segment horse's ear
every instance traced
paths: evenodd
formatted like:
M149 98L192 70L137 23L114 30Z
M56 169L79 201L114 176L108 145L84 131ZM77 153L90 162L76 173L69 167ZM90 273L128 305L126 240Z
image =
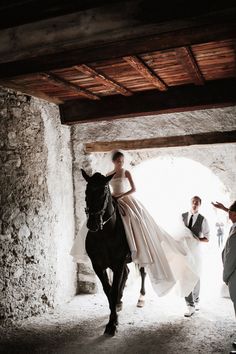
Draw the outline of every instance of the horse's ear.
M81 170L82 175L87 182L88 182L90 178L88 174L82 169Z
M105 180L107 184L113 177L116 173L116 172L110 175L105 177Z

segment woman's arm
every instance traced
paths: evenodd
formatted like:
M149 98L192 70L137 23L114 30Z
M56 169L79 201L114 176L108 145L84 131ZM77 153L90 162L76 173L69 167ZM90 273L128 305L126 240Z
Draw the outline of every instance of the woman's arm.
M131 188L131 189L124 193L120 195L116 196L116 199L118 199L131 194L135 192L136 190L136 189L132 176L130 172L126 170L125 173L125 177L128 178Z
M225 207L222 203L217 202L213 203L214 202L210 203L215 207L219 209L224 210L226 212L228 212L229 209Z
M116 173L115 172L114 169L113 171L106 173L106 177L111 175L112 174Z

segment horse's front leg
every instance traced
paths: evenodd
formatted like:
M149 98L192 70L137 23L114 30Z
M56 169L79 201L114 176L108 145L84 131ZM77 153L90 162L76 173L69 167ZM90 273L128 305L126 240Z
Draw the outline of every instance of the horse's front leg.
M108 298L109 306L110 308L110 304L111 286L109 280L108 275L106 270L102 269L96 265L94 264L93 263L93 268L96 274L100 280L102 284L104 292Z
M110 296L110 316L108 324L106 326L104 334L107 334L112 336L116 334L115 333L117 329L118 321L117 308L117 304L120 297L120 293L122 288L122 281L124 277L125 268L126 264L124 262L123 264L116 267L112 269L113 271L113 281Z
M146 292L145 289L145 281L146 275L145 268L143 267L140 268L141 280L141 284L140 295L137 303L137 307L143 307L145 303L145 296Z

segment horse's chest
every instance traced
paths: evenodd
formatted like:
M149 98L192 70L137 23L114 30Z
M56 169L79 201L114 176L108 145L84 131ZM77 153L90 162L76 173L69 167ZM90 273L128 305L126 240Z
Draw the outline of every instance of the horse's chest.
M113 259L117 257L117 249L116 244L114 239L111 235L92 233L88 233L86 240L86 250L91 260L95 261L97 259L102 260L106 263L111 261L109 260L115 260Z

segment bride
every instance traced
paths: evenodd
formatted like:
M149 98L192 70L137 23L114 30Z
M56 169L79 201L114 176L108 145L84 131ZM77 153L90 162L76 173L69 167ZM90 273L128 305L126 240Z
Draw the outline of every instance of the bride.
M113 152L112 161L115 168L106 175L115 174L110 183L113 197L117 200L119 209L124 226L128 243L131 251L132 261L138 265L145 268L149 276L153 287L158 296L165 296L174 286L178 291L179 295L183 297L189 295L199 278L200 267L198 258L195 254L195 249L199 243L192 236L190 230L185 227L181 221L181 233L179 230L178 240L172 237L158 225L146 209L133 195L136 189L131 173L127 170L123 168L124 164L124 154L120 151ZM75 261L83 260L85 251L85 238L87 233L84 226L79 238L75 240L71 253Z

